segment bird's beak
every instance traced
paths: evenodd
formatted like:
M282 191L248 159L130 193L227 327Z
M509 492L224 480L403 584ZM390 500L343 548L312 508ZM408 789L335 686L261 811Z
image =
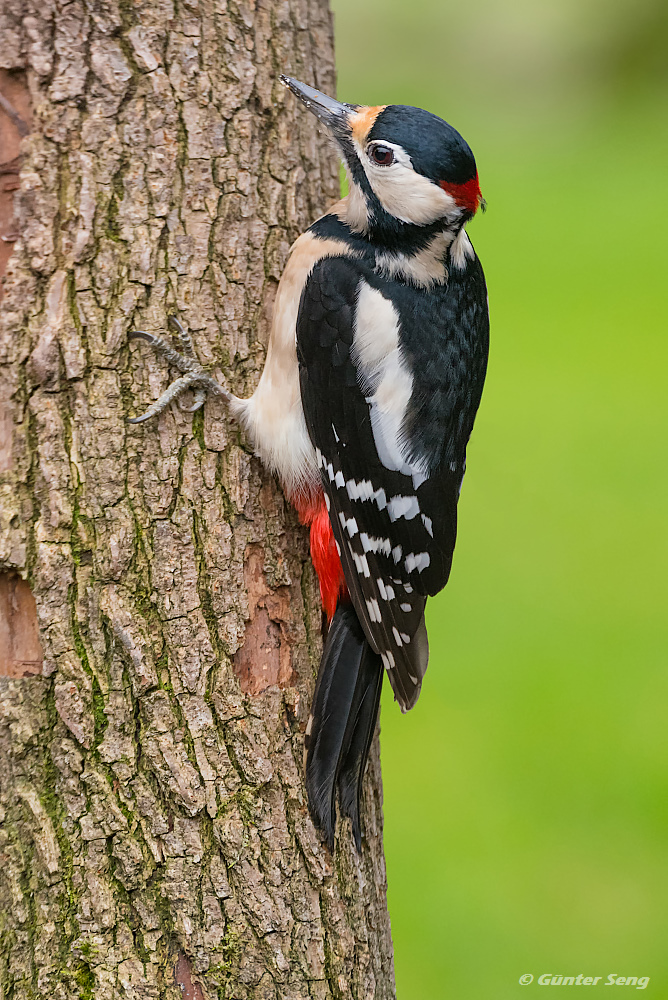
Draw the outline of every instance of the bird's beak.
M357 111L359 106L339 102L307 85L281 74L280 80L316 117L323 124L336 136L346 131L351 113Z

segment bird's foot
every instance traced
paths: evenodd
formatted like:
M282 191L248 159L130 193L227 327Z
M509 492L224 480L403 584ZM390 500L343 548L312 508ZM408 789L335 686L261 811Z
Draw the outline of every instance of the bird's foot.
M186 412L196 411L203 405L207 394L212 393L230 402L232 397L228 390L207 372L197 359L191 337L175 316L170 316L169 322L176 329L182 348L181 352L174 349L163 337L140 330L133 330L128 335L130 339L142 339L146 341L174 367L182 373L150 407L143 415L128 420L134 424L141 423L163 412L170 403L175 400L187 389L193 390L194 396L193 404L185 408Z

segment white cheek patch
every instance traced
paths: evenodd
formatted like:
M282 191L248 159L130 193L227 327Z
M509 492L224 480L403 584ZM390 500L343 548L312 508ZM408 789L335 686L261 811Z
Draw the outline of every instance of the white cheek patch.
M398 164L385 168L364 164L371 188L389 214L405 223L419 225L428 225L451 214L457 207L454 198L430 180L412 169Z
M427 225L447 216L460 211L454 198L431 180L415 171L410 157L402 147L394 143L382 141L382 145L394 149L395 161L392 165L385 167L372 163L365 149L356 143L358 154L372 190L388 213L402 222L418 225Z

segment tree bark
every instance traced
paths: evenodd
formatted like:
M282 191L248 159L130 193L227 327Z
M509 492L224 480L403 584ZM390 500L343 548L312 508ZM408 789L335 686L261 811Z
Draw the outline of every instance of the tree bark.
M192 331L200 358L238 394L250 394L261 372L274 293L292 240L338 195L336 158L311 119L276 82L283 70L333 93L332 22L325 0L40 0L4 0L0 20L0 63L15 88L27 83L32 105L31 133L24 139L15 225L21 237L8 264L0 321L0 556L5 662L0 687L0 982L6 997L27 998L391 998L394 988L382 839L381 783L376 739L367 775L363 816L366 838L359 858L346 820L333 858L322 845L307 812L302 777L303 734L321 648L321 611L305 536L272 478L265 473L216 399L194 415L174 405L156 421L134 427L126 422L158 397L171 377L164 363L126 333L134 327L164 332L171 311Z

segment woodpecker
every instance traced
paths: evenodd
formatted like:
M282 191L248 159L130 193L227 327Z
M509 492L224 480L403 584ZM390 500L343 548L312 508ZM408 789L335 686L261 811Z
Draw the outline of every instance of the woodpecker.
M287 496L310 531L310 544L328 627L305 739L305 779L310 812L331 849L334 843L337 797L341 816L350 817L357 849L361 848L360 801L363 776L377 718L384 673L403 712L415 706L430 655L424 616L426 598L439 592L448 581L455 544L458 500L465 469L466 449L481 396L487 364L489 327L486 280L464 227L483 203L474 156L459 132L431 112L403 105L363 106L340 102L284 75L281 80L328 131L345 166L349 192L294 243L278 288L265 366L255 393L246 401L232 395L198 363L188 334L173 317L183 349L177 353L163 338L140 330L130 334L152 343L183 374L136 423L159 413L187 387L195 390L193 409L202 405L208 391L225 398L261 460L277 475Z

